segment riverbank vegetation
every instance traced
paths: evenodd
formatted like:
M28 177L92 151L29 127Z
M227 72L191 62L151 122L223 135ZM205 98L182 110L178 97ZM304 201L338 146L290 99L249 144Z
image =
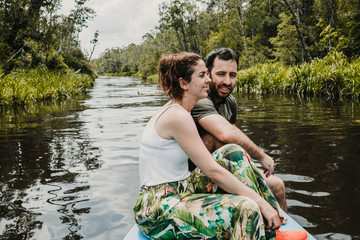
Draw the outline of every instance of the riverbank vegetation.
M348 68L356 68L360 54L360 2L341 0L334 1L322 0L307 1L289 0L272 0L268 1L258 0L223 0L219 1L207 0L202 1L188 0L173 0L163 2L159 8L160 21L155 29L144 35L142 43L137 45L133 44L120 48L109 49L101 55L99 59L94 60L100 74L109 73L119 73L133 71L144 78L156 73L156 69L159 57L166 52L193 51L205 56L214 48L222 46L231 48L240 54L240 61L239 68L242 70L254 67L250 72L258 68L266 68L270 71L278 67L276 71L292 67L289 83L294 82L290 89L294 93L303 94L307 93L323 95L347 95L351 92L358 91L355 86L351 91L344 88L351 83L333 85L329 85L331 81L337 82L337 80L317 80L315 86L310 90L308 79L298 74L318 74L308 78L331 79L340 77L329 76L319 77L319 72L330 74L348 75L353 70ZM333 69L336 65L320 60L336 50L333 56L341 54L343 60L349 63L340 68ZM319 87L321 81L326 85ZM276 80L269 81L275 84Z
M246 92L269 93L283 93L301 96L320 96L329 99L337 99L339 98L355 100L360 100L360 59L349 63L347 58L343 53L333 52L322 59L314 59L311 63L306 63L296 66L288 66L278 63L269 63L259 64L253 67L239 71L237 86L238 90Z
M94 48L98 43L98 32L94 33L93 46L89 53L84 53L81 49L78 37L80 32L87 27L86 23L95 17L95 11L86 6L87 0L75 0L75 8L71 10L69 15L57 14L61 6L61 1L32 0L28 1L1 1L0 6L0 80L1 104L10 103L12 98L15 103L24 103L28 101L38 101L44 99L56 99L60 97L73 95L77 91L81 92L84 86L89 86L88 79L96 79L95 65L90 60ZM79 86L78 90L72 89ZM80 73L77 75L73 72Z
M74 72L70 72L66 73L58 71L50 71L44 66L40 66L30 70L22 70L14 71L0 78L0 105L24 105L29 103L33 103L46 100L53 100L64 99L83 93L88 88L92 86L94 81L89 75L83 74L78 74ZM1 68L0 73L1 75Z

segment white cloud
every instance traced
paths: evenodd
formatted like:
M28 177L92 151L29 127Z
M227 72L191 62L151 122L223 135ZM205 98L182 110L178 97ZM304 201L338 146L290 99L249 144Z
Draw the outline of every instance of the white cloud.
M86 5L96 11L96 16L94 20L88 22L88 28L84 29L80 34L81 47L90 51L92 46L89 42L93 39L94 33L98 30L99 32L99 42L94 53L93 58L97 58L104 52L106 48L122 47L132 43L138 44L141 43L142 36L154 29L159 20L158 5L166 0L91 0L86 3ZM74 8L74 0L63 0L63 4L62 13L69 14L70 10Z

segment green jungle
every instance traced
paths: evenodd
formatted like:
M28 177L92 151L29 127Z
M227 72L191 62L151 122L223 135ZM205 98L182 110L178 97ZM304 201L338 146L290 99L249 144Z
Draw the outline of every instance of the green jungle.
M93 47L90 51L82 51L78 38L79 34L96 15L95 10L86 6L87 0L75 0L75 7L68 16L56 14L61 7L61 0L47 1L43 0L11 1L1 0L0 8L0 105L21 104L46 100L67 98L82 92L91 86L97 75L136 76L145 79L156 79L157 66L160 55L170 52L193 51L204 57L215 47L228 47L234 49L240 56L237 90L246 92L291 94L299 97L318 96L333 100L340 99L355 101L360 101L360 2L356 0L217 0L168 0L159 5L159 21L156 27L148 33L144 33L141 43L108 49L97 59L90 59L98 41L99 32L94 32Z

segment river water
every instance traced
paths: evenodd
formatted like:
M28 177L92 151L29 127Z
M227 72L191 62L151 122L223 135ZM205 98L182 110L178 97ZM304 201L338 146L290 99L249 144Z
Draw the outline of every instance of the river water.
M138 146L142 131L148 119L167 100L157 86L135 78L102 77L96 80L94 88L85 95L75 99L52 103L34 105L26 108L2 108L0 115L0 239L122 239L135 222L132 207L136 200L139 186L138 163ZM239 103L239 112L237 125L258 145L274 158L276 163L276 174L285 181L289 214L318 239L360 239L359 219L360 215L360 184L358 178L358 172L360 168L360 107L359 103L332 102L316 99L299 99L283 96L269 96L233 93Z

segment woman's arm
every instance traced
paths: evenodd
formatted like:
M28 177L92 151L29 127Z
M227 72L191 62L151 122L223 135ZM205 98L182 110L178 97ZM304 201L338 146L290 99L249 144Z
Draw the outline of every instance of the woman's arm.
M268 228L276 228L280 226L281 222L277 211L258 194L238 179L230 172L221 166L216 162L203 143L199 135L194 122L190 114L179 107L172 107L165 112L163 117L159 119L156 128L159 135L166 138L172 138L176 140L190 158L203 172L225 191L229 193L248 197L255 201L259 206L262 213L268 222Z

